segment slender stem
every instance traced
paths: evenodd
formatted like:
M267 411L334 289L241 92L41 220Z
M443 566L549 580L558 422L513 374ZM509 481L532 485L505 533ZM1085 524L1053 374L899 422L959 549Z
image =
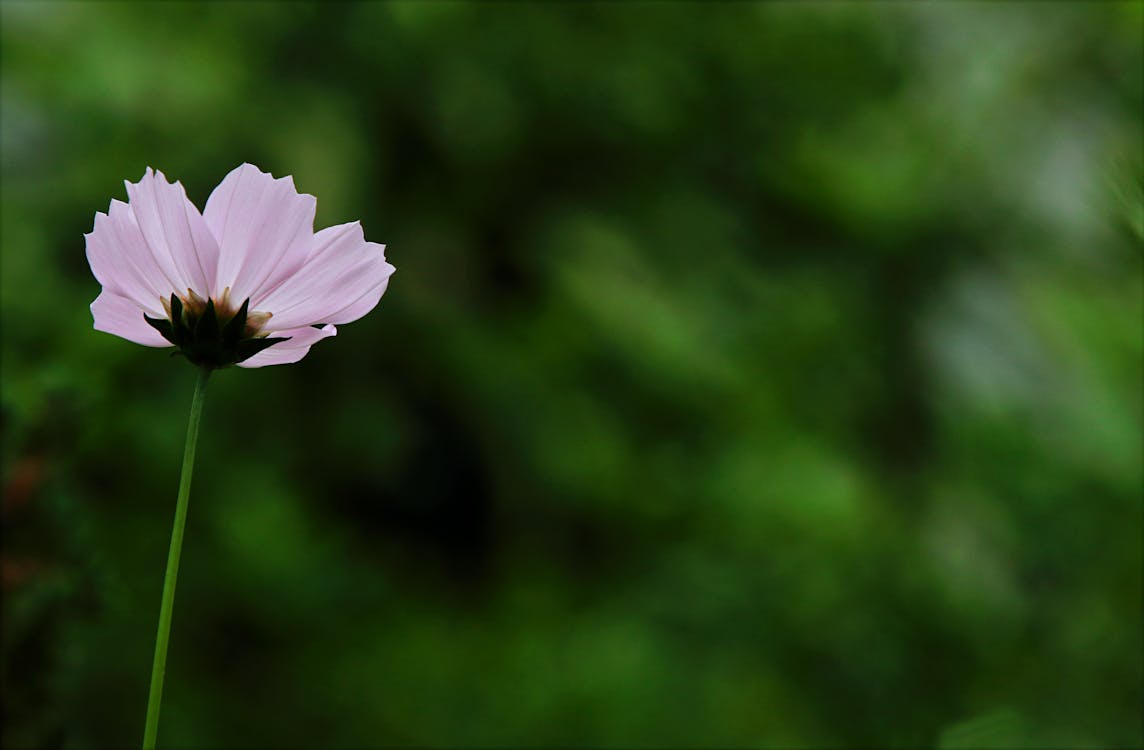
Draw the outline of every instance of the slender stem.
M153 750L156 744L171 621L176 584L194 463L200 421L206 385L211 371L209 367L202 367L196 382L191 407L173 527L164 584L151 679L143 744L144 750Z

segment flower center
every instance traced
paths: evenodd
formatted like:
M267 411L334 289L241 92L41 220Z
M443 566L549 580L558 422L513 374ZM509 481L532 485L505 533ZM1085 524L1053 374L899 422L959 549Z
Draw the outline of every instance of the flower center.
M171 294L169 299L161 300L168 319L154 318L144 315L146 321L177 348L176 354L182 354L193 364L214 369L228 366L242 361L289 337L269 337L262 330L273 314L266 312L248 312L249 297L235 310L229 298L229 286L216 301L209 297L205 300L190 288L185 295Z

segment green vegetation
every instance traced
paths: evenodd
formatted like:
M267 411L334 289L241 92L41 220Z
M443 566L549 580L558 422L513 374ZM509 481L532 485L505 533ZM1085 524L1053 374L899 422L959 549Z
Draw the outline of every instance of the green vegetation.
M167 668L160 747L564 746L1137 747L1143 745L1144 303L1142 3L906 3L51 3L6 1L2 4L2 192L3 746L17 748L132 746L141 738L154 635L195 368L92 329L87 306L97 293L81 236L148 164L183 182L197 205L233 166L248 160L317 196L319 227L358 219L399 270L379 308L291 366L217 372L206 403Z

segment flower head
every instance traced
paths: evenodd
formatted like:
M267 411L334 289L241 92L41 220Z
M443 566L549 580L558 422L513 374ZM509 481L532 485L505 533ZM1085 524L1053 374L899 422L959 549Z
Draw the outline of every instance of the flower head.
M93 232L85 235L87 258L103 290L91 306L95 328L149 347L175 346L195 365L256 367L297 362L319 340L336 334L335 325L355 321L377 305L395 268L384 259L384 246L366 241L358 221L313 232L316 198L296 191L291 176L277 179L246 163L228 174L209 197L202 213L189 201L182 185L149 168L138 183L126 183L129 202L112 200L108 213L96 213Z

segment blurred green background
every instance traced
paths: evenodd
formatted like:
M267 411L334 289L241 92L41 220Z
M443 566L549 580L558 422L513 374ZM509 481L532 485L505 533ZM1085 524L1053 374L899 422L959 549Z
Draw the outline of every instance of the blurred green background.
M181 361L92 330L88 305L99 289L85 261L83 232L150 165L181 181L199 207L228 170L248 160L318 196L318 227L359 219L399 270L379 307L292 366L221 372L210 384L178 591L160 742L170 747L568 746L1129 747L1142 745L1142 487L1144 4L484 3L138 4L6 2L2 4L3 746L22 748L128 746L140 741L162 579L194 370Z

